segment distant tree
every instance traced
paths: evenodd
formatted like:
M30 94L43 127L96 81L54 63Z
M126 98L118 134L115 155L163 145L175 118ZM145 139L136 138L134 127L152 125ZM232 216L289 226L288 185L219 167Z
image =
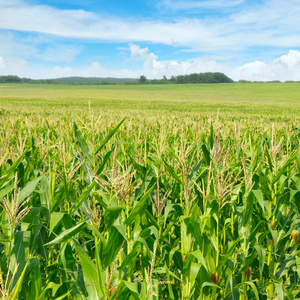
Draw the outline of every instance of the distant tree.
M176 81L176 80L175 76L171 76L170 81L170 82L175 83Z
M142 84L146 83L147 81L147 80L146 76L142 75L141 75L138 82Z

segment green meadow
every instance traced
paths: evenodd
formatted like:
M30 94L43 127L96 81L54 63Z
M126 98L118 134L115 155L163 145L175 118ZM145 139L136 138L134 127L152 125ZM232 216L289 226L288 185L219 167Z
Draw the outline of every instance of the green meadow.
M228 83L224 84L67 85L19 84L0 84L0 299L156 299L237 299L300 299L300 83Z

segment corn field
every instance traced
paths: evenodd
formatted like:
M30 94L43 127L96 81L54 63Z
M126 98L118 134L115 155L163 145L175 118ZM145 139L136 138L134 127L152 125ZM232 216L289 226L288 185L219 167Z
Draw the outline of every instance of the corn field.
M252 116L247 117L202 114L144 114L132 111L124 118L113 111L101 112L85 111L49 113L35 113L25 109L21 112L2 109L0 113L0 161L0 262L0 291L2 299L152 299L300 299L300 293L300 162L299 151L300 133L299 120L273 120Z

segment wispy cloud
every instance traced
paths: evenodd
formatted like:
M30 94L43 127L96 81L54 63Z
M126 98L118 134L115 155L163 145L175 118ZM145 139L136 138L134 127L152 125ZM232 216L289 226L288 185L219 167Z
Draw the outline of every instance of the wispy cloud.
M230 15L225 18L216 19L186 18L177 18L173 21L151 20L125 20L112 16L102 16L95 13L82 10L61 10L47 6L30 6L20 2L16 5L10 5L0 2L0 28L5 29L30 32L35 32L68 38L89 39L118 42L138 42L142 41L170 45L178 45L204 52L241 49L255 45L263 45L288 47L300 47L300 39L296 38L300 33L300 25L298 18L300 11L300 6L293 1L286 2L282 0L268 1L264 5L258 4ZM184 2L179 1L165 2L165 4L175 5L195 6L212 7L236 5L242 1L190 1Z
M300 11L299 0L268 0L260 1L238 0L229 1L215 0L210 1L182 0L163 0L158 3L171 15L157 13L156 17L123 18L98 9L94 11L61 9L45 5L30 5L24 0L0 0L0 73L14 72L28 76L31 71L35 78L39 76L44 78L51 74L70 74L98 76L138 76L143 74L150 78L208 71L222 71L237 79L243 78L252 80L253 77L276 79L292 78L298 81L297 60L300 45L300 24L299 20ZM110 50L130 45L119 57L115 50L115 57L111 59L109 68L109 54L98 53L97 49L101 48L100 44L110 45ZM160 47L167 49L162 58L160 52L156 50ZM170 52L179 53L174 60ZM89 45L94 45L94 52L89 49ZM256 57L251 57L251 51L256 52ZM128 63L128 55L132 60L132 64ZM117 65L123 65L118 69L112 68ZM189 14L188 10L195 12L195 14ZM107 59L100 61L105 55ZM297 52L288 52L292 49Z

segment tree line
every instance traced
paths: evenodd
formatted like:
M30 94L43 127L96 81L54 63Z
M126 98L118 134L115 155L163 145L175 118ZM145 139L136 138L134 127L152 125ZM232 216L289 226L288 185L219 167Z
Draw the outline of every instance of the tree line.
M157 84L162 83L160 84L167 83L185 84L196 83L231 83L234 81L233 80L224 74L219 72L207 72L205 73L195 73L187 75L183 75L173 76L172 75L170 79L168 79L164 76L161 80L153 79L155 80L147 80L147 79L144 75L140 76L139 83L150 83Z
M163 84L174 83L178 84L195 83L230 83L234 81L228 77L224 74L219 72L207 72L205 73L196 73L185 75L172 76L168 79L164 75L162 79L158 79L148 80L145 75L141 75L139 79L129 78L109 78L87 77L73 77L50 79L42 79L36 80L28 78L21 78L15 75L0 76L0 83L33 83L40 84L38 83L49 84L98 84L102 85L107 84L138 84L136 83L145 84Z

